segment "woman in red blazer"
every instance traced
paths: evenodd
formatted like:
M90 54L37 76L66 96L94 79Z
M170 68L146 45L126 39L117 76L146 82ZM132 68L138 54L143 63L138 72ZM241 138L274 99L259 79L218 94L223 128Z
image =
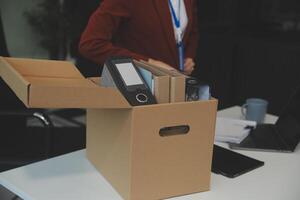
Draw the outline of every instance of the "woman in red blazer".
M113 56L128 56L138 60L143 60L153 64L162 65L166 64L175 68L179 69L179 56L176 44L173 23L168 0L103 0L100 6L92 15L86 28L81 37L79 50L83 56L99 64L103 64L108 57ZM184 4L186 9L186 14L188 22L183 36L184 52L185 57L184 70L185 74L190 74L194 68L194 61L197 44L197 25L196 0L184 0Z

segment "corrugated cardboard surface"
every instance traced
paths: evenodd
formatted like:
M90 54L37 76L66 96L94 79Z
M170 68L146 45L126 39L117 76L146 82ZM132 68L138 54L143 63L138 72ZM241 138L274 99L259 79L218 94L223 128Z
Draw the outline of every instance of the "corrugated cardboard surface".
M126 199L130 199L131 181L131 157L132 139L131 135L132 131L132 110L126 109L121 110L105 109L89 109L87 112L87 157L94 165L105 177L122 196Z
M204 191L209 190L212 149L214 134L214 119L216 108L216 101L210 103L170 104L163 106L155 106L150 109L145 107L143 108L134 109L133 120L134 127L133 134L132 163L132 193L132 199L160 199L180 195ZM188 125L190 130L187 134L162 137L159 134L159 129L164 127L177 126L180 125Z
M184 103L162 104L135 107L131 110L119 112L111 110L88 110L87 147L87 151L88 157L96 167L126 200L149 200L162 199L170 197L209 190L210 181L212 153L213 146L215 122L217 107L217 101L213 99L209 101L188 102ZM187 134L162 137L158 134L161 128L180 125L187 125L191 128Z
M45 77L66 78L84 78L74 65L70 62L63 61L45 60L37 59L15 58L2 58L10 65L14 67L14 69L24 76L41 77Z
M9 86L23 102L27 107L36 108L131 108L131 107L119 91L113 88L107 88L101 87L90 80L84 78L72 63L64 61L55 61L43 60L0 57L0 74L4 80Z
M15 93L22 102L26 105L28 104L28 91L29 85L30 83L23 78L15 69L11 67L7 61L2 57L0 57L0 75L2 79L6 82Z

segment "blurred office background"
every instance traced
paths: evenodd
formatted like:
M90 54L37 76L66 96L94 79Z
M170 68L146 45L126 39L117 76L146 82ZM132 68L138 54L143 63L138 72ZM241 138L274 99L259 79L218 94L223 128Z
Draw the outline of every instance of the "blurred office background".
M219 99L219 109L242 104L246 98L253 97L265 98L269 101L269 113L279 115L292 92L300 82L300 3L296 0L209 0L198 0L198 10L200 38L197 59L197 68L194 75L210 83L213 96ZM20 57L70 60L74 62L84 76L99 76L100 72L99 66L79 56L77 50L79 37L85 26L89 16L97 7L100 1L96 0L28 0L24 1L14 0L0 0L0 11L1 15L0 26L0 41L1 55L9 55L15 57ZM80 149L85 147L85 137L84 110L76 109L70 110L38 110L47 114L54 122L52 142L52 156ZM31 135L23 135L18 132L7 138L11 142L0 150L0 170L1 170L1 161L16 156L15 160L21 159L15 155L21 152L31 150L18 144L19 140L27 141L27 145L32 146L44 140L42 134L38 135L39 130L34 130ZM4 98L9 99L4 106L0 107L0 111L8 107L13 108L24 109L17 100L1 81L0 103ZM34 119L26 120L26 126L30 125L39 127ZM7 155L7 149L17 147L22 149ZM12 130L5 130L0 127L1 133L1 141L5 141L3 135ZM6 166L2 170L18 166L19 165L6 162ZM36 154L33 159L28 158L27 163L41 158ZM41 144L38 151L33 148L31 152L42 152L44 148Z
M197 60L198 68L195 75L207 80L211 83L213 95L220 100L220 108L242 103L248 97L260 97L272 100L269 111L274 114L279 114L289 95L299 82L300 76L299 68L300 36L300 4L295 0L246 0L242 1L234 0L198 0L199 12L199 24L200 36L198 56ZM10 0L0 0L0 7L1 14L7 48L11 56L18 57L65 59L74 61L85 76L96 76L100 73L96 65L80 57L77 52L77 46L80 35L85 26L89 16L102 0L28 0L24 1Z

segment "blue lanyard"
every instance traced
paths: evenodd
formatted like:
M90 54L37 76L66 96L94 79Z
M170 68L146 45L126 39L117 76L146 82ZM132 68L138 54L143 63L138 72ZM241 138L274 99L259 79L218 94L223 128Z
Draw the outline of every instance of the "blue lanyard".
M177 45L178 52L179 58L179 67L180 71L184 72L184 47L182 41L181 35L177 35L178 38L176 39L179 41L176 41ZM170 8L171 8L171 12L176 28L176 29L180 29L181 24L180 21L180 4L181 0L179 0L179 17L177 17L172 3L171 0L169 0Z
M180 28L181 24L180 26L180 13L178 18L176 15L176 12L175 11L172 3L171 0L169 0L170 7L171 9L171 13L175 23L176 28ZM179 1L179 14L180 12L180 0Z

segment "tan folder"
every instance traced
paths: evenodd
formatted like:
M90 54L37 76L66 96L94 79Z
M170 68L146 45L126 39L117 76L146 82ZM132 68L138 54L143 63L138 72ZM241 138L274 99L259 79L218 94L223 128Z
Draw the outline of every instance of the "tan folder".
M166 74L157 69L151 67L146 64L139 61L134 60L135 65L139 67L143 68L150 71L152 73L153 79L154 85L153 83L154 91L154 95L158 103L169 103L170 101L170 77Z
M169 88L170 94L170 101L168 101L172 103L175 102L184 102L185 100L185 83L186 75L185 75L181 73L177 70L173 68L165 68L152 65L144 61L140 61L139 63L141 63L148 67L150 71L151 70L157 70L164 74L169 76L170 78L170 85L169 83L170 89Z

